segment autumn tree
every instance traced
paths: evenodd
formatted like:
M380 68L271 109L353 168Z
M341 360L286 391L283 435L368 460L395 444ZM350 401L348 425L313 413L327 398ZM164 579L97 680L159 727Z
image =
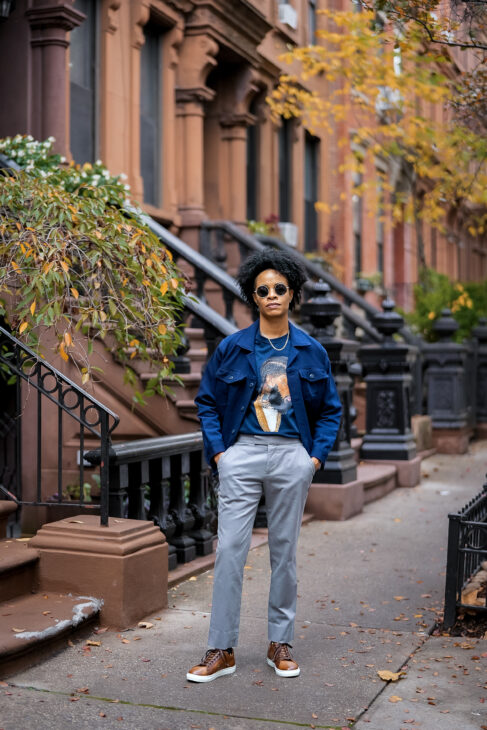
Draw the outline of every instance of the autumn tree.
M322 11L327 28L317 31L321 44L289 50L283 57L291 71L283 76L269 100L274 115L300 118L311 132L321 126L337 139L343 151L343 160L337 172L363 173L379 160L386 165L386 171L376 170L383 179L380 186L375 178L364 176L364 182L354 188L354 193L362 194L367 190L369 200L385 192L385 199L379 203L391 213L394 221L404 220L415 224L419 265L426 265L422 232L422 220L445 232L449 219L460 217L471 236L483 236L487 223L487 140L482 116L486 99L476 97L475 85L458 73L446 46L430 43L430 32L443 33L443 20L430 18L428 31L419 23L394 23L374 9L364 8L362 12ZM331 210L324 202L321 208Z

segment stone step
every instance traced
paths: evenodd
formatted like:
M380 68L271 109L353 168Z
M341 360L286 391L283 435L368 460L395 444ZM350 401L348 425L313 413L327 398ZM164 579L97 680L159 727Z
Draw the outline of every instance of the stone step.
M3 678L26 667L37 663L53 652L58 650L65 642L67 637L75 631L79 632L95 620L99 614L102 602L96 598L82 596L78 597L55 593L38 593L0 602L0 678Z
M355 453L355 457L357 464L360 460L360 450L362 443L362 438L360 437L355 437L357 438L352 438L351 443L351 447L354 449Z
M37 551L28 547L28 541L20 539L4 539L0 541L0 596L3 601L13 599L26 593L31 593L35 588L36 570L39 559Z
M181 417L192 420L199 424L199 420L197 416L197 409L193 399L177 399L176 402L176 406L178 410Z
M364 503L366 504L382 497L395 489L396 485L396 474L397 470L395 466L387 464L373 463L362 463L357 466L357 479L363 482L364 486Z

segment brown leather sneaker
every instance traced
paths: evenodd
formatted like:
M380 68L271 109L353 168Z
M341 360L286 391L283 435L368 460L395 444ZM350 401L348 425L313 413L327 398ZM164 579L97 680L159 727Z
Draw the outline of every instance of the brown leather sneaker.
M192 667L186 676L187 680L197 682L209 682L223 675L234 673L236 669L235 658L233 650L211 649L207 651L200 664Z
M290 652L290 645L285 643L270 642L267 657L267 663L274 668L277 675L284 677L294 677L300 675L300 669L298 665L293 659Z

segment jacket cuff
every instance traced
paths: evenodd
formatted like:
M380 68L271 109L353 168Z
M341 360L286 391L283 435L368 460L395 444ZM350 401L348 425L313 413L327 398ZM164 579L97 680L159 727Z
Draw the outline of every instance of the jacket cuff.
M212 441L210 448L210 461L213 461L213 457L217 454L225 451L225 446L222 439L218 440Z

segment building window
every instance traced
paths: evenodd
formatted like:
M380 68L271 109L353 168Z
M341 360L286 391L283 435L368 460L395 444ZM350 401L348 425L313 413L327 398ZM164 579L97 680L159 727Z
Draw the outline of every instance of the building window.
M382 180L379 178L377 186L378 196L377 210L376 227L377 259L377 270L383 277L384 271L384 249L385 229L384 214L385 216L384 205L384 192Z
M319 140L306 132L305 137L304 193L305 203L305 234L304 239L305 247L305 251L316 251L317 247L317 212L315 207L318 197L318 171L319 149Z
M362 199L362 195L354 192L352 196L352 208L353 228L354 250L355 277L358 277L362 269L362 212L363 208ZM353 187L358 189L362 184L362 175L359 173L354 173L353 182Z
M98 62L98 10L96 0L76 0L74 4L75 9L81 11L86 17L85 21L71 32L70 43L70 146L73 159L78 163L92 162L96 159L98 151L98 96L97 92Z
M141 49L140 70L140 167L144 190L144 202L160 207L162 203L161 198L161 129L162 79L161 58L162 36L159 28L149 23L144 29L145 41Z
M281 221L292 221L291 193L292 189L292 120L283 118L280 126L278 135L279 151L279 217Z
M309 44L312 45L316 43L317 18L316 7L316 0L308 0L308 32Z
M246 183L247 203L246 210L247 220L256 220L258 216L258 207L257 203L258 197L258 168L259 146L259 130L257 122L247 127L246 164ZM255 98L250 107L249 111L255 118L257 115L257 106Z

